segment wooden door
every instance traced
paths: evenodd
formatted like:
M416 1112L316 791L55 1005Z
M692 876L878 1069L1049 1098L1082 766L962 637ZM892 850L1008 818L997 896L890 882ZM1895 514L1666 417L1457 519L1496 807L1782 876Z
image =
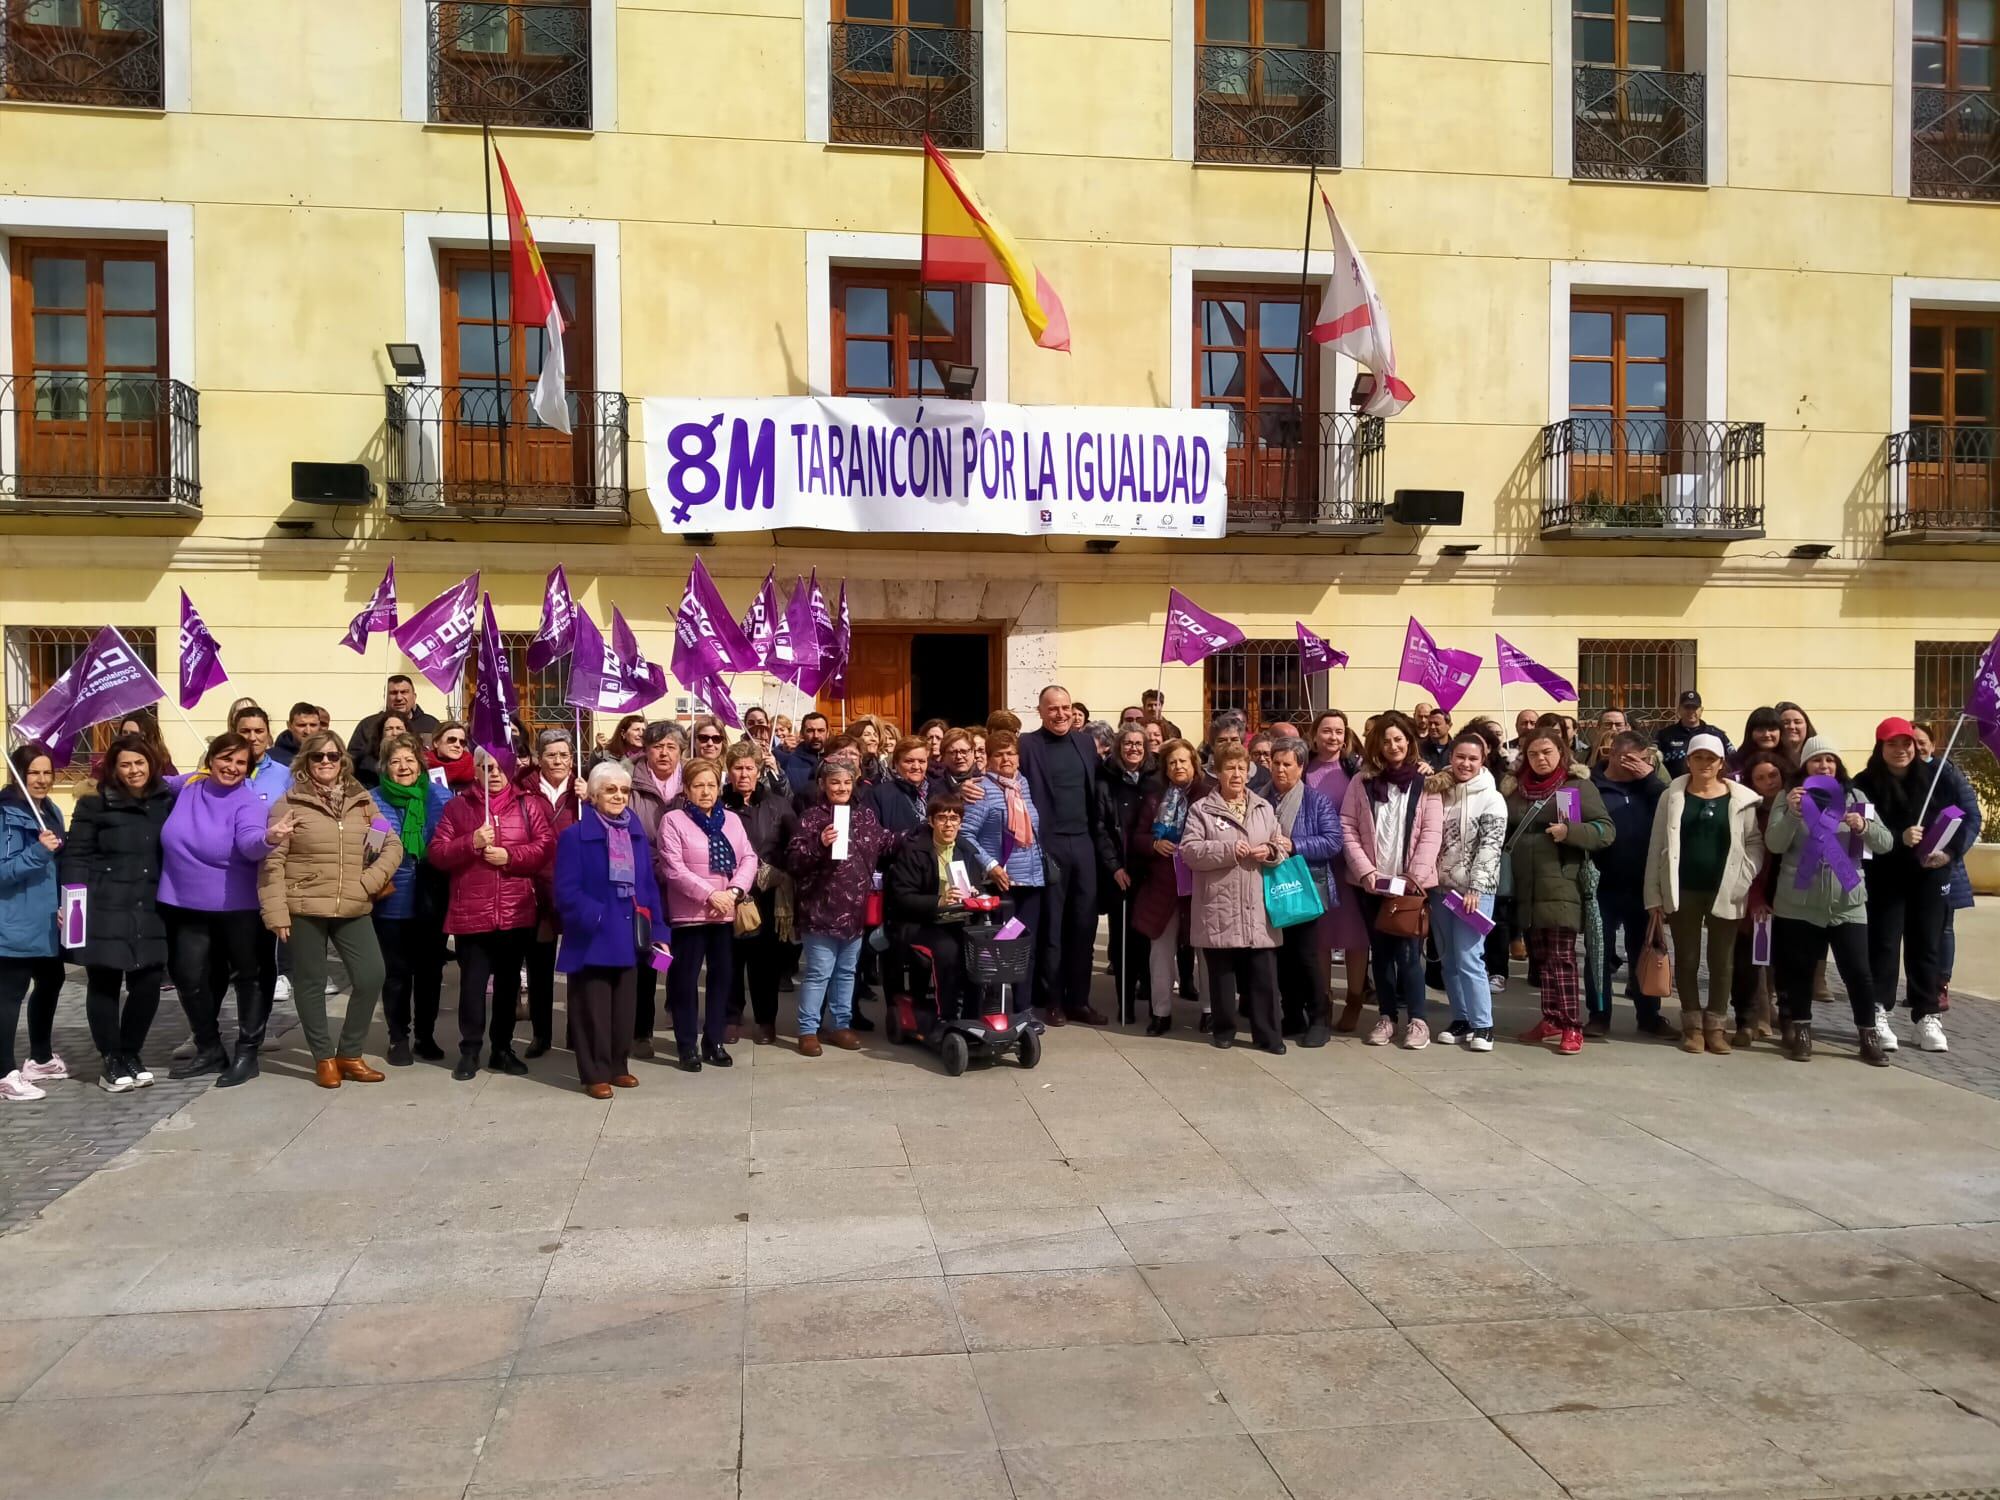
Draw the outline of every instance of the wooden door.
M837 730L843 723L868 714L888 719L906 730L910 727L911 687L911 647L915 631L858 627L853 630L852 651L847 677L848 698L845 704L822 691L816 706Z

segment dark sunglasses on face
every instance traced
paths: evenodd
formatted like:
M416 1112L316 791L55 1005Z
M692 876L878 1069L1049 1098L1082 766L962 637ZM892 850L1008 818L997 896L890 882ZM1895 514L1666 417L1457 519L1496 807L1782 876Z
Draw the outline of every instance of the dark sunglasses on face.
M719 744L723 742L723 737L719 735L703 734L696 736L696 742L706 744Z
M308 754L308 760L313 763L329 764L338 763L342 757L340 752L332 751L321 751Z

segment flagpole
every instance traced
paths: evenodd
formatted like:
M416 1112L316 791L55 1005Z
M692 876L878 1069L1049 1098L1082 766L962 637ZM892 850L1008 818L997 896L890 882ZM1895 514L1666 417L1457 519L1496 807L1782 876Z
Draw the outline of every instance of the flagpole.
M1922 826L1941 778L1942 772L1968 716L1961 713L1943 750L1938 756L1935 769L1918 817L1918 825Z
M1298 425L1293 444L1287 448L1281 473L1281 507L1289 500L1294 454L1302 454L1306 440L1305 427L1306 418L1305 399L1310 340L1306 321L1310 268L1310 242L1312 229L1314 200L1317 196L1316 159L1311 162L1307 211L1303 238L1296 341L1298 350L1298 364L1295 374L1295 400ZM1300 477L1303 482L1304 470L1301 462Z
M482 162L484 177L487 261L489 274L489 300L494 360L495 397L498 420L499 481L504 488L507 483L507 376L511 374L511 363L503 367L502 360L496 251L493 230L492 183L492 150L490 124L482 122ZM517 291L510 284L509 299L510 334L513 295Z
M927 193L930 171L927 157L920 181L919 258L919 293L916 306L915 352L917 357L917 395L919 419L927 385L927 364L924 347L924 335L927 322L927 257L925 253L924 221L927 210ZM931 75L925 77L923 140L927 151L932 145L931 134L933 101ZM843 702L843 732L845 732L845 706Z

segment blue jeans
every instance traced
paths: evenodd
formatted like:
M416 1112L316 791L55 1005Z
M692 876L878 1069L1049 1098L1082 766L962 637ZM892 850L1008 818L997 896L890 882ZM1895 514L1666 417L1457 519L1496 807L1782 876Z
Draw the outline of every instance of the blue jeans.
M1608 1022L1612 1011L1612 978L1622 966L1625 972L1625 995L1632 1000L1636 1017L1642 1024L1658 1020L1662 1008L1659 998L1637 995L1636 964L1643 950L1649 925L1649 913L1638 890L1620 891L1600 886L1597 900L1604 937L1604 987L1600 990L1585 976L1588 1015ZM1619 955L1622 934L1622 960Z
M1491 993L1484 957L1485 937L1445 908L1442 888L1430 892L1431 930L1437 944L1445 988L1454 1021L1461 1021L1474 1031L1489 1030L1493 1027ZM1479 897L1479 911L1490 919L1496 899L1491 892Z
M1406 1021L1423 1019L1426 996L1422 939L1389 935L1375 929L1375 919L1382 905L1382 897L1363 891L1360 895L1363 913L1369 930L1369 949L1372 971L1381 1015Z
M820 1013L823 1005L828 1009L833 1030L848 1029L852 1018L852 1003L861 936L845 939L827 935L808 933L803 938L803 977L798 989L797 1031L800 1037L816 1035L820 1027Z

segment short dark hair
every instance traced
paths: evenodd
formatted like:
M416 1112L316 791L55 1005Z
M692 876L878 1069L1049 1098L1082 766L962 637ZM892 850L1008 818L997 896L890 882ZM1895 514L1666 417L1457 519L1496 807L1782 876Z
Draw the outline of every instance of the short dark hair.
M115 784L119 784L115 775L116 762L123 753L137 753L145 759L148 769L146 791L150 792L159 785L161 777L160 765L156 751L143 735L125 734L115 738L106 749L100 768L97 786L100 794L104 794Z
M247 718L255 717L264 722L267 731L270 723L268 713L258 705L251 703L237 709L230 719L230 728L235 729Z
M963 818L965 804L959 796L947 795L935 799L927 806L925 814L927 822L933 820L942 813L950 813Z
M288 712L287 721L305 715L317 718L321 715L317 706L308 702L300 701L293 704Z
M1651 748L1651 742L1642 734L1629 729L1618 733L1613 741L1614 748L1620 751L1643 751Z
M60 770L50 746L40 741L31 741L17 746L9 752L9 760L17 777L24 777L35 759L46 757L50 760L52 770Z
M408 674L400 673L392 673L386 679L386 684L400 683L414 687L413 679Z
M211 739L204 753L203 760L204 767L210 767L214 761L224 755L240 751L250 755L251 748L247 740L240 734L232 731L219 734Z
M798 727L803 730L805 726L814 720L818 720L823 724L830 724L828 717L822 712L815 710L802 715L799 721Z

